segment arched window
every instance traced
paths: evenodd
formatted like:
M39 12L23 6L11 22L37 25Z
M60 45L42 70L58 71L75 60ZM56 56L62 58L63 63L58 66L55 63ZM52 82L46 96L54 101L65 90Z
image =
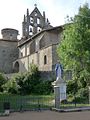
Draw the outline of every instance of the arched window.
M44 64L47 64L47 56L45 54L44 59Z

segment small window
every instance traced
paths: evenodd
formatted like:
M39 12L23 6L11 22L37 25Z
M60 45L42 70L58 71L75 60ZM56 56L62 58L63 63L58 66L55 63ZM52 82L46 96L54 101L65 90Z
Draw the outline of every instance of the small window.
M40 18L37 18L37 24L40 24Z
M29 35L31 35L32 37L33 33L33 27L31 26L29 26Z
M40 32L41 30L41 28L39 27L37 27L37 32Z
M45 54L44 59L44 65L47 64L47 56Z
M34 16L37 16L37 12L33 13L36 15Z
M33 21L33 17L30 17L30 23L33 23L34 19Z
M23 53L21 51L21 57L23 57Z

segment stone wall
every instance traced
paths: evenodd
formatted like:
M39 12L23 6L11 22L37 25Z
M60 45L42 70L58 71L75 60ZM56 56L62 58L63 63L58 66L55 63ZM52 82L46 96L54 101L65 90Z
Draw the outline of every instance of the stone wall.
M52 47L52 65L53 63L52 67L53 71L55 68L55 64L56 64L58 59L59 59L57 52L57 48L58 44L54 45Z
M21 58L23 59L19 59L19 72L25 72L29 70L29 57L28 56L26 57Z
M18 58L18 54L17 41L10 41L6 40L6 41L2 39L0 41L0 72L8 73L12 73L13 71L13 61L14 61Z
M39 70L42 71L52 71L52 46L48 46L50 47L47 47L39 51ZM46 65L45 62L44 57L46 56Z
M31 55L24 57L20 58L19 60L20 68L20 72L24 72L26 70L27 71L31 63L36 64L39 68L40 71L52 71L52 46L45 48ZM44 57L46 54L47 60L46 64L44 64Z

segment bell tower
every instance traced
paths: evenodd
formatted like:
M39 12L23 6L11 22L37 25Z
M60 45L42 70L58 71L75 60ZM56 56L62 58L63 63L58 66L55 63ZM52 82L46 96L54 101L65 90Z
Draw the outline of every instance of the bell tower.
M24 19L22 23L22 37L24 37L28 38L37 33L44 29L48 29L48 28L52 27L50 24L48 19L46 19L45 12L43 12L43 16L38 9L36 4L35 3L35 7L34 10L30 13L32 14L29 14L29 10L27 8L27 12L26 17L24 14Z

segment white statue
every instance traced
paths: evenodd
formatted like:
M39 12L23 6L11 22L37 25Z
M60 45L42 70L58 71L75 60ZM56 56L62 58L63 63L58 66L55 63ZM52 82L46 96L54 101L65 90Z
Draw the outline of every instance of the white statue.
M59 80L59 77L61 80L63 72L62 65L58 62L55 67L56 75L56 80Z
M55 103L56 107L60 105L60 103L62 100L66 100L66 83L63 79L63 68L59 61L58 61L55 67L56 77L56 81L55 81L51 84L54 86L55 98ZM60 100L60 101L59 102L59 100Z

